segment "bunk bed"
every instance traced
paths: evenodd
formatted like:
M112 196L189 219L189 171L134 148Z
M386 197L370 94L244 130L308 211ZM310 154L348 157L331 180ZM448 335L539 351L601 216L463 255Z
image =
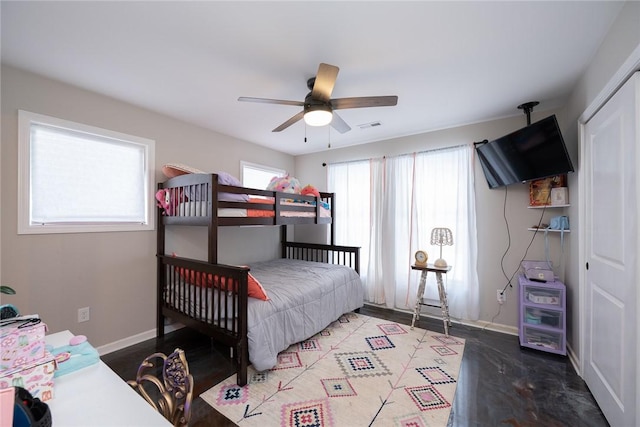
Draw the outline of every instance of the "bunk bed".
M247 384L247 366L251 362L258 371L275 367L277 354L292 344L308 338L319 332L344 313L357 310L363 305L363 290L359 275L359 247L335 246L333 224L335 204L333 193L319 193L319 197L246 188L221 184L217 174L194 173L177 176L157 185L160 204L157 213L157 331L159 337L164 335L165 318L170 318L188 327L196 329L232 349L238 386ZM218 264L218 228L224 226L280 226L281 258L248 266L234 266ZM207 261L182 258L166 253L166 228L172 224L207 227ZM314 244L287 241L287 226L297 224L327 224L330 228L330 244Z

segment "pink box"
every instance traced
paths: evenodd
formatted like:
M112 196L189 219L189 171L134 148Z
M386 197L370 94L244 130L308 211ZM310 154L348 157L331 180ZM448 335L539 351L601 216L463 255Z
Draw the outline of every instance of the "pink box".
M46 324L40 321L36 323L32 320L17 321L0 327L0 375L9 370L38 361L44 357L45 353L45 342Z
M44 357L33 363L0 373L0 389L18 386L26 389L35 397L39 398L44 402L53 398L54 373L57 368L57 364L55 356L46 351Z
M13 387L5 389L0 389L0 426L13 426L13 417L15 397L15 389Z

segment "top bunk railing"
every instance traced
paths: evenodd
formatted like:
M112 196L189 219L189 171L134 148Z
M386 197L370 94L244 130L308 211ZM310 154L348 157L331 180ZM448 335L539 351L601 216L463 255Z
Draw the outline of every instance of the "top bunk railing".
M219 184L217 174L185 174L170 179L164 183L158 184L159 193L157 197L162 210L162 219L165 224L227 226L256 225L321 224L332 224L333 218L334 194L321 192L319 197L239 187Z

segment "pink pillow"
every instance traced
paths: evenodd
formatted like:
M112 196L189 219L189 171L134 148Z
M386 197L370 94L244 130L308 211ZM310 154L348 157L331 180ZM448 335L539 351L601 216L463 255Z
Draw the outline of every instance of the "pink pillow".
M207 173L200 170L183 164L177 163L170 163L163 166L162 170L165 176L172 178L181 175L192 173Z
M265 290L259 281L250 273L248 273L248 296L266 301L270 299L269 298Z
M224 277L220 279L217 275L209 274L199 273L189 269L178 267L179 276L189 283L198 286L198 287L203 286L207 288L215 287L225 291L230 290L231 287L226 285L226 281ZM257 279L255 279L251 273L248 273L248 296L254 298L266 301L269 300L265 290Z

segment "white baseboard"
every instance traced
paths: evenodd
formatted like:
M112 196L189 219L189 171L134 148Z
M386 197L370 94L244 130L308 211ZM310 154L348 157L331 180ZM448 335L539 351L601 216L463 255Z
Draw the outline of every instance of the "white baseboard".
M105 345L96 348L98 352L101 356L111 353L156 337L157 331L155 328ZM475 327L508 334L518 336L518 328L512 326L482 321L475 321L451 319L452 323ZM184 327L184 325L177 323L172 323L165 326L165 333L169 333ZM428 317L435 320L443 320L435 315L430 315L425 313L421 313L421 317ZM411 314L413 312L406 310L402 310L396 309L395 311ZM373 307L385 308L385 307L367 303Z
M153 329L125 338L96 348L100 356L102 356L125 348L142 342L147 340L156 338L157 334L157 329ZM177 323L173 323L165 325L165 334L169 333L184 327L184 325Z
M518 327L483 321L478 321L455 319L451 318L451 322L453 323L489 330L503 333L517 336L519 335L519 331ZM413 315L413 311L400 309L391 309L384 306L367 302L364 304L369 306L379 308L395 311ZM437 321L442 321L442 318L438 315L421 312L419 317L424 317L436 320Z
M519 331L518 327L490 322L482 321L478 321L462 320L457 322L461 324L478 328L507 334L517 336L519 335Z
M566 346L567 352L567 356L569 359L577 374L582 378L583 378L579 368L580 366L580 361L579 359L573 350L573 349L567 342Z

